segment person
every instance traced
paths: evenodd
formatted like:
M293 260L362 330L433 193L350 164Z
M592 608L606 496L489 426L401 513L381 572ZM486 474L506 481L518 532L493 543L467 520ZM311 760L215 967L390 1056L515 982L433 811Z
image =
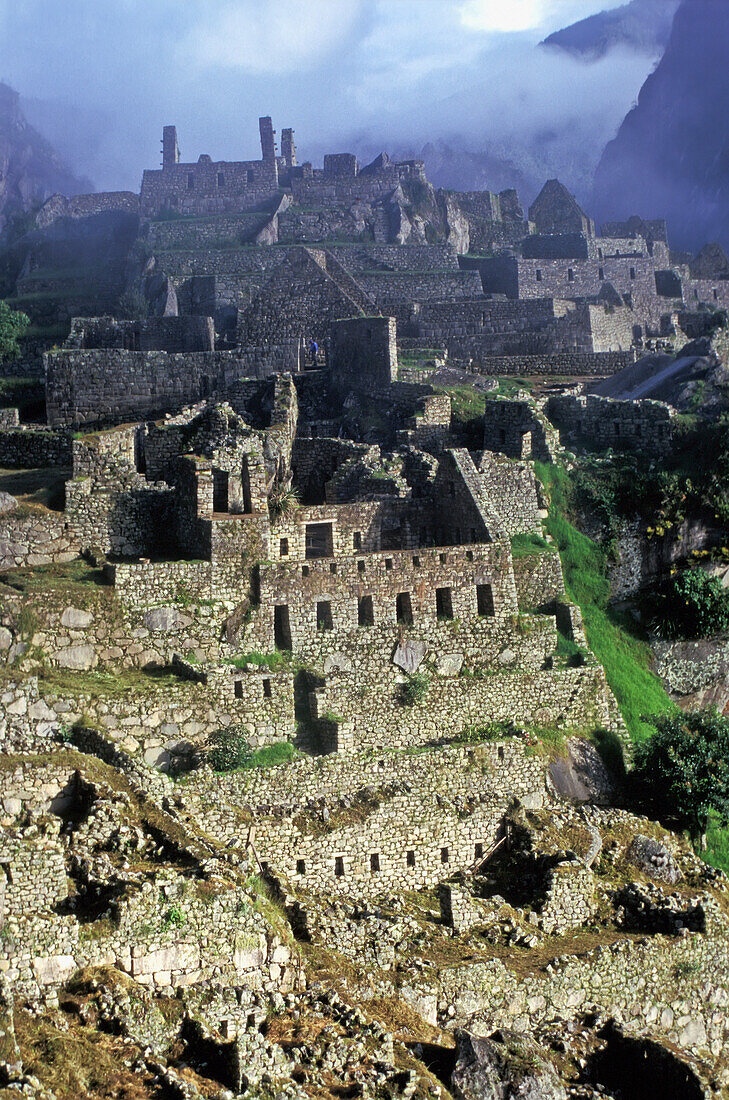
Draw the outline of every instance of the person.
M309 345L309 353L311 365L313 367L315 367L317 363L318 345L316 341L312 338Z

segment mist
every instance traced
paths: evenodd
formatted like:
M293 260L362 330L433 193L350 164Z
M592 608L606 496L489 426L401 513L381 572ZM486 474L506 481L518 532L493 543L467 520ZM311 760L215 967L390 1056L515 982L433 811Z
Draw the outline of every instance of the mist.
M585 62L537 44L549 32L610 5L602 0L335 0L318 0L303 5L296 0L203 0L190 5L163 0L115 0L113 5L90 0L0 0L0 36L5 47L0 77L19 91L28 120L48 138L75 173L90 177L97 189L138 189L143 169L158 166L162 125L177 124L183 159L196 160L201 152L225 160L259 156L257 117L271 113L276 129L293 126L301 159L319 161L324 152L353 149L364 157L381 149L414 156L430 141L491 158L497 188L510 174L533 190L547 176L558 175L582 195L606 141L614 135L656 59L638 52L613 50L601 61Z

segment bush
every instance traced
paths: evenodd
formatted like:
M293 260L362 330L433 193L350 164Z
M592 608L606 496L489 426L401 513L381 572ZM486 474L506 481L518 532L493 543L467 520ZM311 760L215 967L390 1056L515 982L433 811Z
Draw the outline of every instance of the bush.
M401 694L402 701L404 705L411 706L421 703L425 698L430 686L430 682L429 678L426 674L417 672L409 675L407 681L402 685Z
M252 755L250 747L243 734L243 728L239 726L232 726L220 729L210 736L210 742L214 746L207 757L213 769L218 772L228 772L244 767L250 762Z
M19 341L25 333L30 323L30 319L25 313L12 310L5 301L0 300L0 362L17 358L20 352Z
M654 735L636 748L634 781L639 799L654 816L675 821L681 826L688 829L693 840L703 837L711 820L725 826L729 821L729 721L713 709L701 712L660 715L648 719L655 729Z
M476 744L485 742L498 741L511 737L519 736L519 730L511 720L495 720L482 725L473 724L466 727L454 738L455 743Z
M662 586L653 602L655 626L663 636L671 638L680 636L691 638L703 637L729 630L729 595L716 577L711 577L701 569L690 569L674 576Z

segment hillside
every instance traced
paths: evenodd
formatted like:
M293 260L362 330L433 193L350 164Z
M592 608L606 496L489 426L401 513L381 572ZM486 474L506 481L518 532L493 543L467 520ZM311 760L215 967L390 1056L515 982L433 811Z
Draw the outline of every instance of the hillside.
M6 84L0 83L0 231L14 214L24 213L57 192L70 195L92 190L90 182L75 177L51 146L27 121L20 107L18 94Z
M683 0L675 18L672 34L661 62L642 87L636 107L627 115L614 141L607 145L595 176L593 208L604 221L634 212L646 217L665 216L671 225L673 246L695 250L711 238L729 244L729 216L726 209L729 196L729 136L725 108L729 85L726 57L729 46L729 5L708 0Z
M573 55L593 60L604 56L615 47L625 47L654 56L660 55L670 36L672 22L679 0L632 0L616 8L600 12L553 33L546 38L542 45L563 50Z

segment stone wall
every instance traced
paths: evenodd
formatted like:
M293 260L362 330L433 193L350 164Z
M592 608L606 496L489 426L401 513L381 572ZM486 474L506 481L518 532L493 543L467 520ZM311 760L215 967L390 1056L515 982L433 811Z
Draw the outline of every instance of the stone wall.
M550 462L557 442L556 433L549 422L531 401L509 400L489 398L485 403L484 424L484 448L488 451L498 452L517 459L534 459Z
M680 941L662 935L645 938L637 944L626 941L594 948L588 952L562 959L557 969L518 976L498 959L441 972L437 1011L439 1021L478 1030L482 1026L530 1030L553 1018L574 1018L589 1008L605 1014L636 1034L656 1034L681 1047L707 1049L718 1057L725 1047L727 1035L724 982L729 960L725 936L690 934ZM694 978L689 984L680 976L684 967L690 970Z
M44 229L60 218L82 219L110 211L120 211L135 215L139 213L139 196L132 192L122 191L118 192L103 192L67 197L60 195L55 195L48 199L36 216L35 224L38 229Z
M438 751L436 768L432 753L410 754L384 749L379 756L334 755L314 760L304 760L263 772L214 777L204 772L192 774L182 797L210 834L226 844L240 837L239 814L242 809L254 814L251 832L259 858L304 888L375 893L392 889L417 889L451 876L454 872L471 866L492 844L510 799L518 797L536 808L545 798L545 763L540 757L526 755L518 739L481 745L448 747ZM322 819L317 809L328 801L330 817Z
M202 155L196 163L175 163L158 170L144 170L139 201L141 213L147 217L157 217L164 209L185 215L229 214L256 210L259 204L274 200L279 195L278 167L276 159L238 162L213 162L209 156Z
M333 324L331 330L330 360L329 364L332 382L336 386L375 393L387 390L397 375L396 325L393 318L366 317L361 319L339 321Z
M540 498L540 492L532 466L526 463L512 460L490 451L483 451L478 463L478 473L484 496L498 516L502 530L508 536L540 530L540 522L544 515Z
M8 425L0 427L0 466L12 468L29 469L43 467L71 468L72 456L71 450L72 436L70 431L62 429L55 431L43 428Z
M668 452L672 439L672 419L675 414L668 405L651 400L619 401L594 395L582 396L559 395L549 398L544 410L551 421L559 430L561 442L588 440L591 446L636 449L651 454Z
M65 347L77 349L122 349L138 351L193 352L212 352L215 348L215 335L212 317L198 316L148 317L142 320L120 320L113 317L74 318Z
M150 418L166 411L177 411L183 406L225 390L238 378L250 370L249 363L232 352L169 354L165 352L138 352L115 349L95 350L63 350L47 353L45 358L47 377L46 385L48 418L51 425L75 424L100 424L122 420Z
M541 376L545 375L566 376L611 376L636 362L636 351L630 350L617 352L584 352L570 351L531 355L493 356L476 353L469 366L470 370L485 376ZM460 351L471 352L470 344L451 343L453 358L457 358Z
M71 561L79 555L80 543L77 533L63 514L39 509L29 509L3 515L0 531L0 569L6 569Z
M519 607L521 611L527 612L539 609L553 608L558 601L565 599L564 580L559 555L554 549L514 558L514 571Z

